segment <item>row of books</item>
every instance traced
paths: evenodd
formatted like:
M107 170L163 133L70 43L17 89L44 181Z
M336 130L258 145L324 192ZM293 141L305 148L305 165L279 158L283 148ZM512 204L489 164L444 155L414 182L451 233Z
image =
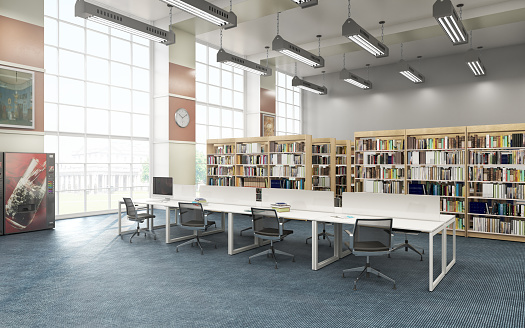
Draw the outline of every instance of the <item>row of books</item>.
M234 149L234 146L232 145L222 145L220 146L216 146L215 148L215 152L218 154L232 154Z
M336 146L336 154L338 155L347 154L347 147L345 146Z
M480 136L478 135L473 135L469 136L468 141L468 148L497 148L520 147L525 147L525 134L521 133L512 134L492 136L488 134Z
M357 163L366 165L369 164L404 164L404 154L400 152L391 154L387 153L375 154L357 154Z
M346 165L347 163L347 158L342 156L338 156L340 157L336 157L336 165Z
M404 150L404 139L384 139L365 138L363 139L359 139L357 148L359 151L374 150Z
M371 179L403 179L404 175L404 168L398 168L376 167L358 167L356 173L358 178Z
M305 144L306 143L302 142L284 143L270 142L270 152L305 152Z
M409 194L433 195L437 196L460 197L464 197L465 193L465 183L437 183L433 182L415 183L410 182L409 185Z
M525 164L525 149L521 149L519 150L512 150L503 152L499 151L497 152L493 151L489 152L485 151L471 151L469 154L469 164L486 164L484 165L493 164Z
M268 170L266 167L262 167L240 166L237 168L238 172L237 174L243 176L256 176L263 177L268 176Z
M495 167L497 168L475 167L469 167L469 181L490 181L513 182L525 182L525 170L520 169Z
M447 228L451 229L454 227L451 225L455 224L456 226L456 230L465 230L465 219L462 217L457 217L456 215L455 221L456 222L452 224L447 227Z
M415 137L407 137L407 149L452 149L465 148L465 136L461 136L457 135L459 136L432 138L423 138L419 139Z
M268 155L237 155L236 162L238 164L262 164L260 165L268 164Z
M343 185L339 185L341 186L336 186L335 191L336 194L338 195L342 195L343 192L347 192L347 187Z
M213 178L208 178L208 185L219 186L235 186L235 182L233 177L222 177L218 178L212 177Z
M506 234L525 236L525 220L517 220L505 221L501 219L497 218L477 217L473 217L473 225L472 230L479 232L486 232Z
M452 200L442 199L441 202L441 211L450 212L464 212L465 210L465 202L462 200Z
M207 170L207 175L212 176L223 175L227 176L231 176L235 175L235 171L233 166L220 166L218 167L208 167Z
M346 175L347 173L347 167L345 166L338 166L340 167L336 167L336 174L339 175L344 175L342 174Z
M525 205L523 204L504 203L486 202L474 202L470 201L469 204L469 213L480 214L486 214L506 216L512 216L525 217Z
M360 191L378 193L383 193L404 194L404 186L403 182L397 181L388 181L366 180L363 185L363 190L357 190L358 192Z
M293 167L287 166L275 166L270 168L271 176L276 177L299 177L304 178L306 174L306 170L304 166Z
M260 153L264 152L264 147L259 143L247 143L243 144L237 144L236 151L238 153Z
M283 179L272 179L270 180L270 184L271 188L292 189L299 189L304 190L304 180L290 180L285 178Z
M317 164L326 165L330 164L330 158L329 156L313 155L312 158L312 164Z
M330 167L326 166L328 167L313 167L312 170L312 175L330 175Z
M512 199L525 199L525 185L514 185L498 184L484 183L480 183L473 186L474 190L474 195L489 198ZM479 191L481 188L481 194Z
M440 165L453 164L457 165L461 164L465 164L465 157L463 151L453 151L449 152L435 151L436 152L428 151L421 152L417 151L408 152L407 157L407 162L412 165L431 164Z
M407 171L408 176L407 177L408 179L419 180L448 180L459 181L464 180L464 168L462 167L410 167Z
M214 165L233 165L234 163L233 156L215 156L211 155L207 157L207 164Z
M331 151L331 145L329 144L324 144L322 145L312 145L312 153L330 153Z
M346 185L347 181L346 176L336 176L336 184L339 185Z
M330 188L330 177L312 177L312 186L317 187L325 187Z
M268 186L267 179L263 178L237 178L236 181L237 186L244 187L267 188Z
M270 157L270 163L273 165L304 165L305 161L304 158L305 154L271 154Z

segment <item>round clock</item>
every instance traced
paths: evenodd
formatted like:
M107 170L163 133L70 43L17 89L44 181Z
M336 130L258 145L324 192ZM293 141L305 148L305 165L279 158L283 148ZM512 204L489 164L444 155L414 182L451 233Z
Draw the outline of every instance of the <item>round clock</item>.
M186 109L182 108L179 108L175 113L175 121L179 127L184 128L189 125L190 119L189 114Z

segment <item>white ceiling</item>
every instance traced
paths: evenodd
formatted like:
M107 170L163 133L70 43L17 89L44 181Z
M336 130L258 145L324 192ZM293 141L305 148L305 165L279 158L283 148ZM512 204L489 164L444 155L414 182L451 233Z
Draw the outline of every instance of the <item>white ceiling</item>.
M255 61L266 58L265 46L270 46L276 34L276 13L280 10L280 35L285 39L316 54L318 50L316 35L321 34L321 54L325 59L326 67L322 69L329 73L341 70L343 63L342 54L346 53L346 68L351 69L360 68L368 64L378 66L392 63L400 60L400 42L404 43L404 60L411 60L420 55L426 58L466 52L470 45L453 46L432 16L432 6L436 0L351 0L351 17L377 38L381 39L381 30L378 22L382 20L387 21L384 28L385 42L390 47L390 57L377 59L354 45L347 39L341 35L341 28L348 15L348 0L319 0L318 6L302 9L289 0L233 0L233 12L238 16L238 27L223 31L223 47L228 50L247 57ZM473 30L473 47L482 46L487 49L525 43L525 0L453 0L454 4L463 3L463 21L467 30ZM168 16L169 11L165 4L158 0L129 1L125 0L97 0L98 3L149 21L164 19ZM176 27L196 34L197 39L219 46L219 28L174 8L173 22ZM270 50L271 62L279 68L289 72L295 71L293 61ZM320 75L320 69L316 70L298 63L299 76ZM207 0L223 8L229 8L229 0Z

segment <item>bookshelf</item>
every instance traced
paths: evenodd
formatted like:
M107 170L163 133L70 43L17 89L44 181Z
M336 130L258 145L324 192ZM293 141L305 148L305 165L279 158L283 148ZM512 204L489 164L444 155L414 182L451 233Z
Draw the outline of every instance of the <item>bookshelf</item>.
M350 151L349 155L350 159L349 167L350 169L350 173L348 177L349 181L348 190L350 192L354 192L355 190L355 145L354 141L350 141Z
M468 197L469 201L468 214L468 236L495 239L525 242L525 124L506 124L504 125L475 126L467 127L468 157Z
M207 143L207 178L206 180L208 185L223 186L235 186L235 139L210 139Z
M311 156L312 138L310 135L291 135L287 136L269 137L269 172L270 174L268 187L272 188L295 189L311 190L312 160Z
M349 140L336 140L335 157L335 194L336 198L341 198L343 192L347 192L351 191L352 183L353 179L352 175L353 145L353 141Z
M312 160L312 190L317 191L332 191L336 192L336 171L334 168L336 161L336 142L335 138L316 138L312 140L311 154Z
M406 171L407 193L439 196L441 201L441 213L455 215L457 234L461 236L466 236L466 206L467 202L466 185L467 168L466 159L466 127L453 127L449 128L406 129L407 170Z
M235 143L235 185L241 187L249 187L264 188L268 186L269 182L269 156L268 151L269 147L268 138L260 137L237 139Z
M405 130L386 130L384 131L374 131L358 132L354 133L355 139L355 192L367 192L384 193L405 194L405 175L406 169L405 134Z

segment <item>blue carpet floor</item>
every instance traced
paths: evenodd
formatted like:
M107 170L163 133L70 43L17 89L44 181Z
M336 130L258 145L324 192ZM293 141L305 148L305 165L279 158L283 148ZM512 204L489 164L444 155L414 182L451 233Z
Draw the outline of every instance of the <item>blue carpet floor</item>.
M248 264L248 257L263 250L256 249L233 256L227 255L227 233L211 235L206 238L217 243L217 249L206 244L202 256L197 247L183 246L175 253L175 244L165 244L165 229L157 230L157 238L138 236L129 244L129 236L117 237L117 214L57 221L55 229L0 237L0 327L250 327L525 327L525 244L458 237L457 263L433 293L428 291L428 235L410 236L410 243L426 251L422 262L414 252L397 251L390 257L371 257L371 265L396 280L398 290L393 290L390 282L373 276L358 281L358 291L353 291L353 280L357 273L342 277L342 270L363 265L366 258L349 256L318 271L311 271L311 246L304 243L312 230L309 222L289 222L286 227L295 231L284 242L276 243L276 248L296 255L296 263L285 257L278 257L279 269L275 270L271 259L260 257ZM333 252L326 241L320 240L320 256L327 257ZM250 226L249 219L240 217L235 220L235 231ZM246 237L236 236L236 247L253 242L248 232ZM436 276L441 265L438 251L434 260ZM156 211L158 225L164 221L164 211ZM441 236L436 236L434 242L437 250L441 250ZM178 228L174 228L173 236L188 233ZM403 236L396 236L396 242L403 242Z

